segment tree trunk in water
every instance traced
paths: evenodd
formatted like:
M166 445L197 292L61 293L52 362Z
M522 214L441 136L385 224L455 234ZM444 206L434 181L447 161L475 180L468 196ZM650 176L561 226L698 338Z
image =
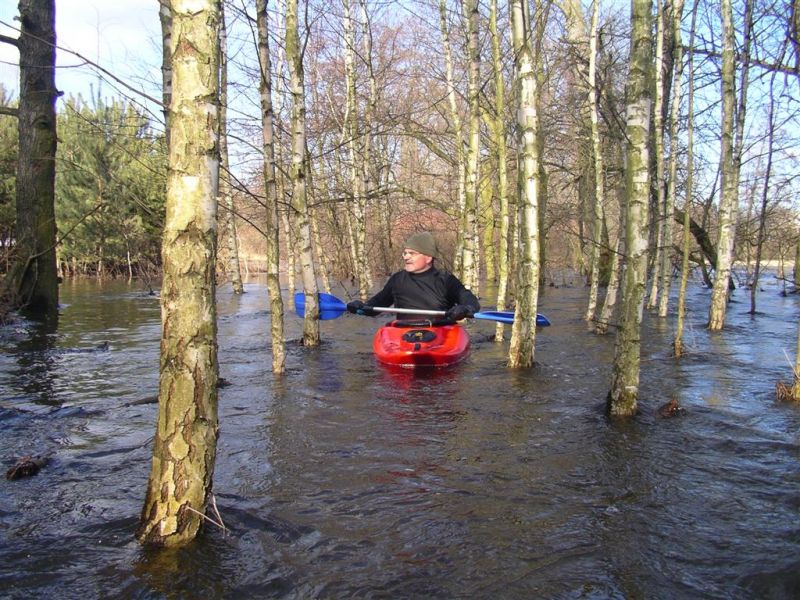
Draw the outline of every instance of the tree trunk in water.
M266 203L265 211L266 219L265 225L267 248L267 286L270 302L271 344L272 352L272 372L277 375L285 373L284 309L279 278L279 239L278 196L277 192L274 123L272 99L271 61L269 51L269 25L267 9L267 0L256 0L256 14L258 37L258 54L261 73L259 86L261 102L262 144L264 160L263 169Z
M588 304L585 318L590 330L595 329L595 320L600 274L600 248L602 236L604 192L604 170L599 127L599 115L596 85L596 69L598 49L598 25L600 0L594 0L591 19L588 84L589 92L588 100L591 124L591 134L594 164L594 181L595 185L594 202L594 216L593 237L590 262L591 268L591 285Z
M371 254L367 246L367 229L366 224L368 207L373 191L373 178L372 173L373 157L373 120L376 110L378 99L378 88L373 68L372 57L372 35L366 0L359 0L362 18L362 35L364 47L363 59L367 67L370 94L365 108L364 119L364 128L361 165L362 169L362 190L364 201L364 210L365 220L363 229L361 245L363 250L362 269L365 290L371 290L373 283L368 256Z
M689 271L690 212L693 189L694 157L693 149L694 131L694 80L692 76L694 69L694 53L690 51L687 66L688 79L687 102L687 158L684 209L682 262L676 326L676 333L673 344L674 355L680 358L684 352L683 336L686 310L685 305ZM696 32L697 9L699 0L695 0L692 12L692 21L690 32L689 48L693 48Z
M308 346L317 346L320 340L319 329L319 316L318 287L312 249L312 240L307 202L306 181L305 139L306 133L306 113L305 104L303 59L298 30L298 0L288 0L286 6L286 54L290 77L290 88L292 99L292 147L291 178L293 187L292 210L298 238L298 246L305 297L305 312L303 334L303 345Z
M55 0L19 0L21 32L18 42L20 61L20 97L18 115L19 157L16 184L16 262L8 276L8 300L11 306L25 309L32 316L48 319L57 319L58 293L56 254L55 191L55 159L57 143L55 102L58 95L55 85Z
M350 184L352 192L351 214L352 248L351 254L360 297L366 299L370 288L367 275L366 226L366 200L363 185L363 148L359 122L355 59L356 53L355 30L352 4L350 0L343 0L344 10L343 20L345 44L344 53L347 107L344 128L346 136L349 159Z
M440 27L444 52L445 67L450 115L453 125L454 144L456 152L455 168L457 173L458 191L457 215L460 220L466 209L466 161L461 119L457 103L457 94L454 81L452 54L447 19L446 5L445 0L439 0ZM459 227L454 259L453 271L462 278L464 277L463 260L464 237L467 233L463 227Z
M498 286L496 302L497 311L505 311L508 293L509 265L509 215L507 157L505 114L505 88L502 65L501 44L500 36L497 29L497 0L491 0L490 30L492 42L492 50L495 92L495 101L494 106L495 112L492 130L495 141L497 160L498 195L500 215L498 262ZM505 325L498 322L495 331L495 342L503 342Z
M464 285L477 292L479 285L477 269L477 217L479 185L480 123L480 98L479 94L480 78L480 59L478 41L478 22L479 16L477 0L462 0L462 7L466 29L468 60L468 87L467 98L469 119L468 134L468 144L466 162L466 183L465 204L462 221L463 225L462 269Z
M747 62L744 60L741 95L738 112L735 107L736 101L736 56L735 33L731 0L722 0L721 5L723 42L722 47L722 67L721 71L722 101L721 155L720 160L721 182L716 270L710 306L708 328L713 331L723 329L725 320L729 289L729 284L732 268L736 221L736 213L738 206L738 186L742 147L742 138L747 81ZM749 52L749 19L750 1L746 0L745 33L745 44L743 53L746 57Z
M530 17L524 0L510 0L512 38L515 59L514 68L517 110L516 135L519 152L519 238L520 260L517 267L517 302L509 352L509 366L513 368L528 367L534 365L535 342L539 279L539 248L538 205L539 162L537 138L538 121L537 108L537 82L531 38Z
M654 217L656 225L655 239L656 243L650 291L647 302L647 309L654 309L658 304L659 285L661 281L661 269L663 265L662 255L668 255L668 249L664 244L666 220L665 202L664 157L664 124L663 111L665 107L664 82L664 45L665 13L664 0L657 0L656 50L655 55L655 92L653 114L653 130L652 135L655 167L656 207Z
M626 263L623 280L621 320L617 335L612 373L612 381L607 401L607 411L611 416L628 417L637 414L640 366L640 333L647 274L648 217L650 178L648 140L652 105L650 79L652 73L651 0L633 0L631 16L631 41L630 66L627 86L626 163L625 168L627 199L626 214Z
M661 293L658 314L662 318L667 316L668 312L672 273L671 251L673 243L673 230L674 210L677 191L677 168L679 147L678 142L681 93L682 67L683 56L682 52L680 28L683 10L684 0L675 0L672 10L673 19L672 26L672 40L674 47L673 56L674 76L672 80L672 94L669 123L670 133L670 148L669 175L667 192L665 197L662 263L661 268Z
M227 135L227 31L225 23L224 3L220 3L220 114L219 118L220 128L220 155L221 159L220 180L220 197L225 207L227 214L228 268L234 294L244 294L240 264L235 212L229 166Z
M163 239L162 330L160 361L159 410L150 477L137 538L143 543L167 546L183 545L192 540L199 530L212 485L218 430L217 403L218 368L214 271L216 258L218 155L218 35L219 9L217 0L173 0L173 39L171 49L174 88L170 116L172 126L165 226Z

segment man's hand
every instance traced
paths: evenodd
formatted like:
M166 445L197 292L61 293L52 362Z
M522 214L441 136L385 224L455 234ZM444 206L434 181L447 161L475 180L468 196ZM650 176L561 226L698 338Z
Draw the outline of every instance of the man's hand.
M446 311L445 318L452 321L457 321L461 320L465 318L470 318L474 316L474 312L471 306L457 304Z
M346 307L349 313L355 314L374 317L377 313L370 307L366 305L360 300L355 300L348 303Z

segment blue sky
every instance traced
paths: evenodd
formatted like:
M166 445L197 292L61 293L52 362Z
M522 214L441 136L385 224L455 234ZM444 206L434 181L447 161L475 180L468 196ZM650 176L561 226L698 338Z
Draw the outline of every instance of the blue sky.
M157 0L56 0L56 24L58 45L72 50L101 65L130 84L160 98L160 29ZM82 61L70 53L58 49L56 84L65 96L81 94L87 96L97 89L98 79L93 70L86 66L80 66ZM19 89L17 48L0 42L0 83L16 97ZM0 32L11 37L18 37L17 2L6 0L0 3ZM112 88L113 82L107 79L99 85L103 97L116 97L121 94Z

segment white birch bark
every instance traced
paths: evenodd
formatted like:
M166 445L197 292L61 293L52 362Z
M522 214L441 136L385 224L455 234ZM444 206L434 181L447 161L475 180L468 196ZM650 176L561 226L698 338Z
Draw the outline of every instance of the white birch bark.
M453 63L445 0L439 0L440 30L441 30L444 55L448 102L453 131L454 144L456 156L455 166L457 178L458 188L457 215L459 219L463 216L466 206L466 155L463 136L463 128L457 102L457 91L455 87L453 72ZM464 232L462 228L457 237L454 265L454 272L463 277L463 256Z
M665 215L662 244L663 248L661 270L661 291L658 314L660 318L666 317L668 313L672 274L672 257L674 209L677 195L678 156L679 148L678 140L679 132L680 105L682 90L682 74L683 50L681 40L681 22L684 4L684 0L674 0L672 11L673 21L671 25L673 33L672 38L674 46L674 72L669 126L670 134L670 149L668 186L665 198Z
M735 217L738 201L737 179L734 170L735 102L736 98L735 79L735 34L731 0L721 0L722 30L723 35L721 80L722 92L722 113L720 167L721 179L716 269L709 312L708 329L713 330L721 330L724 326L729 290L729 281L732 268L735 231Z
M213 478L218 430L217 401L218 372L215 279L218 176L219 9L217 0L172 0L173 34L170 50L173 75L173 93L169 119L172 129L170 148L165 225L162 246L164 269L161 296L162 318L158 419L154 441L152 466L137 536L141 543L165 546L183 545L194 539L201 525Z
M652 309L658 306L659 285L661 281L662 253L664 252L663 241L665 222L664 151L664 121L663 117L664 95L664 10L664 0L656 0L657 12L655 66L655 89L653 115L654 126L653 131L653 148L655 159L656 211L655 218L656 233L655 237L656 243L650 292L647 303L647 308Z
M227 46L227 29L225 23L224 3L220 3L220 56L219 60L220 70L220 112L219 116L220 136L220 158L221 162L219 190L220 194L218 201L224 206L227 213L227 222L228 261L227 270L231 279L232 287L234 294L244 294L239 256L239 248L237 235L235 211L230 174L227 132L228 73Z
M498 287L496 301L497 311L505 311L508 293L509 267L509 232L510 224L508 190L507 155L505 116L505 85L502 66L501 41L497 25L498 0L491 0L490 18L489 27L491 35L495 91L495 101L494 106L495 112L493 129L497 158L497 190L500 214L498 262ZM501 323L497 323L495 330L495 342L503 342L505 326Z
M686 292L688 284L689 270L690 227L691 201L693 190L694 164L694 79L692 75L694 71L694 53L690 50L687 63L688 82L687 97L687 144L686 153L687 157L685 190L682 251L682 260L676 324L676 332L673 344L673 352L676 357L681 357L684 352L683 334L685 327L686 299ZM696 35L697 7L699 0L695 0L692 12L692 21L690 30L689 49L693 48Z
M265 220L267 267L267 287L270 303L270 330L272 357L272 372L277 375L283 374L285 370L284 307L281 292L279 273L280 258L279 245L279 229L277 181L276 182L275 130L272 93L271 59L269 45L269 17L267 12L268 0L256 0L256 12L260 74L259 92L260 90L264 182L266 203L265 210Z
M369 292L369 283L367 273L366 228L366 199L364 191L363 141L360 129L357 92L355 22L351 0L343 0L344 54L347 95L347 116L345 120L349 158L350 181L353 199L351 204L352 218L351 225L352 229L353 249L352 253L359 290L359 296L363 299L367 297Z
M477 0L463 0L462 4L466 28L468 63L468 88L467 97L469 120L465 180L466 178L465 203L462 222L463 230L462 266L464 285L473 290L477 290L479 285L477 269L477 220L479 173L480 133L480 108L479 99L480 59L478 41L478 25L479 13Z
M291 179L292 183L292 212L297 238L302 280L305 294L305 312L303 332L303 345L308 346L317 346L320 340L318 290L315 265L313 258L310 218L307 202L305 149L306 151L306 116L304 82L303 56L298 29L298 0L288 0L286 4L286 56L290 79L290 91L292 99L292 117L291 121L292 135Z
M646 284L648 239L648 215L650 182L648 141L652 104L650 80L652 68L651 0L632 0L630 65L627 86L627 112L626 133L627 139L625 169L627 198L626 215L626 264L623 275L621 320L616 339L611 385L607 401L607 411L611 416L628 417L636 414L639 390L640 360L640 333Z
M535 342L539 279L538 181L539 173L537 135L538 122L537 105L537 80L532 48L530 19L526 3L522 0L510 0L512 38L515 58L514 72L516 95L516 133L519 158L519 237L520 258L517 268L517 301L509 351L509 366L513 368L528 367L534 365Z
M373 284L373 280L369 263L369 251L367 245L367 229L366 225L370 200L372 196L374 185L372 173L373 169L373 122L378 100L378 88L373 66L372 34L369 15L367 9L366 0L360 0L363 48L363 60L365 61L369 86L369 97L366 104L363 118L364 124L364 129L362 149L363 154L361 163L362 171L362 190L365 204L364 211L364 222L363 239L361 243L363 250L363 263L362 267L365 289L370 290Z
M604 193L604 167L601 147L596 77L596 69L598 54L598 25L600 0L594 0L593 4L589 39L590 43L589 54L588 86L589 90L588 99L591 127L594 180L595 191L593 236L590 262L591 268L589 300L585 317L590 330L594 329L599 285L600 261L600 248L602 240Z

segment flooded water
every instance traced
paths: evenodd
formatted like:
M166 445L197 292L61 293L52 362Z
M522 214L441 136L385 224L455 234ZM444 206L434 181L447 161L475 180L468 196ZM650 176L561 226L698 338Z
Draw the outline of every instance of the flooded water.
M693 289L686 340L692 352L679 362L670 357L673 321L647 317L643 333L641 415L628 423L611 423L603 415L614 339L586 334L583 320L585 288L548 289L540 308L554 324L537 335L537 368L518 372L504 368L506 348L489 341L495 324L477 320L468 326L474 345L470 359L449 370L421 373L389 371L374 362L370 337L381 320L349 315L322 323L324 345L311 351L290 344L286 377L276 382L270 374L268 305L265 286L252 282L243 297L219 290L220 369L229 386L220 389L220 432L213 492L227 532L210 527L187 549L160 552L141 548L133 539L149 472L157 405L147 402L158 390L159 300L134 286L66 282L59 328L49 333L23 321L0 330L0 454L7 469L21 454L46 454L52 458L37 476L0 483L0 598L798 598L800 592L800 408L775 402L774 383L789 380L796 344L799 298L779 296L777 287L766 283L757 317L750 317L747 291L737 291L724 333L705 331L709 290ZM674 397L687 411L677 419L659 418L656 408ZM287 318L288 336L299 339L301 321Z

